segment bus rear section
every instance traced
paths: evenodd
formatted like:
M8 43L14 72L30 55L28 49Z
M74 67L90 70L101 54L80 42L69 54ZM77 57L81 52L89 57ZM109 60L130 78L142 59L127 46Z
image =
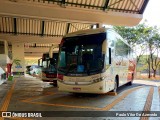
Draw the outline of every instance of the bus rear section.
M42 59L42 81L45 82L49 82L55 86L57 86L57 63L58 53L53 53L53 57L51 58L49 57L49 53L44 53Z
M132 82L132 78L129 76L129 72L130 73L134 74L133 66L131 70L130 68L129 70L129 61L132 61L131 52L129 45L123 41L121 37L115 37L115 39L111 38L110 34L114 32L110 31L107 31L107 29L101 28L102 29L91 30L79 32L74 34L74 33L65 36L61 42L60 47L58 65L58 82L59 90L62 91L80 93L96 93L100 94L102 93L106 93L112 90L116 91L118 87L124 85L124 84ZM121 48L122 52L122 53L118 52ZM113 34L112 36L117 36Z

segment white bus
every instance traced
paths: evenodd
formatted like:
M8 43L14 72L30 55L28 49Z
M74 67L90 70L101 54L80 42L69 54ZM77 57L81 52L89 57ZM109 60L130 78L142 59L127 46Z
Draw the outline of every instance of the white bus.
M49 50L49 52L45 53L43 53L42 58L38 60L39 62L38 61L39 66L41 66L42 71L41 78L43 82L49 82L55 86L57 86L57 67L58 55L58 51L54 51L52 50L59 47L57 46L51 46Z
M134 77L134 73L136 65L135 63L135 59L133 59L133 51L125 40L113 30L108 28L99 28L97 29L93 29L80 31L68 34L69 35L64 36L60 44L59 58L58 63L58 75L57 73L59 91L63 91L79 93L106 93L112 90L116 92L117 87L121 86L125 84L130 84L131 86Z

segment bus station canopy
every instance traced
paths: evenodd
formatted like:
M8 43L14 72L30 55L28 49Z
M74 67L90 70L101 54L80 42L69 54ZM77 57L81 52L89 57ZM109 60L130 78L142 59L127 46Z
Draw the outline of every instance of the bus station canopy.
M143 17L143 13L146 7L149 0L0 0L1 7L0 8L0 33L7 34L18 35L16 34L23 35L41 36L54 37L61 37L66 34L72 32L79 30L92 28L93 25L101 23L102 24L116 25L131 26L137 25Z

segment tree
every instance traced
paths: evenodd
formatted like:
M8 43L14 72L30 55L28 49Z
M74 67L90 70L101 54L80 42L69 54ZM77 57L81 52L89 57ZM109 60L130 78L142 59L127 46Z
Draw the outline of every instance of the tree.
M153 27L151 33L150 34L151 36L148 42L149 50L150 58L149 56L148 63L151 68L152 68L153 72L153 77L157 76L156 75L156 72L160 63L160 60L158 59L158 55L160 51L159 47L160 49L160 38L159 29L158 31L157 27Z
M118 32L124 39L126 39L128 42L132 47L133 48L134 48L135 53L137 57L137 64L139 61L141 56L145 53L147 45L145 40L147 36L147 34L148 28L147 28L145 23L141 24L137 25L139 26L131 27L125 27L115 26L113 27L117 33Z
M158 58L158 54L160 51L159 49L160 45L160 36L159 31L157 27L152 27L147 25L145 21L143 24L140 24L134 27L121 27L117 26L113 27L124 39L127 39L128 43L133 47L137 56L137 64L139 61L141 56L145 54L143 53L147 53L148 54L148 58L147 56L146 61L148 65L148 75L149 79L151 77L151 73L150 72L152 68L154 75L153 75L155 78L156 72L160 63L159 59Z

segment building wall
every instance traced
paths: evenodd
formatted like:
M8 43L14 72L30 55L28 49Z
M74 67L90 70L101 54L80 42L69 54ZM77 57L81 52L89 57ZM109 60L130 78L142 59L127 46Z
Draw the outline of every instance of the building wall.
M12 71L14 75L19 75L17 76L22 75L24 75L25 66L24 53L24 43L13 43L12 46L12 54L13 56L12 60L13 64L12 67L13 71ZM20 62L20 65L15 64L14 60L15 61L16 60L20 60L19 64Z

